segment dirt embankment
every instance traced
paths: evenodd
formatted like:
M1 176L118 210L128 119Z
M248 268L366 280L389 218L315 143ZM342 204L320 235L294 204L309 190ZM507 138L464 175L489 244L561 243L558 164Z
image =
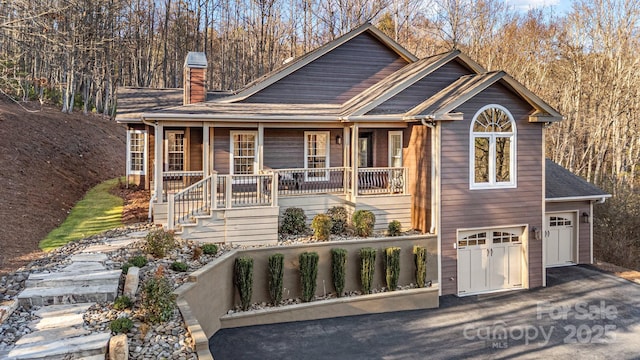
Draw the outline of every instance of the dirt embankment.
M125 128L113 120L96 115L64 114L56 108L39 106L35 104L24 105L38 112L30 112L7 99L0 96L0 275L25 264L39 254L38 242L64 220L70 210L89 188L104 180L124 175L125 169L125 149L126 135Z

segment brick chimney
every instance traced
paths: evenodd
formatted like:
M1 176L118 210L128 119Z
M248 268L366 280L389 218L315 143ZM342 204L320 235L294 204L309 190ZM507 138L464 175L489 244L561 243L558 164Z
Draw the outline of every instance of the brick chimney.
M201 52L189 52L186 58L184 66L184 90L183 103L184 105L202 102L206 101L206 88L205 84L206 80L206 76L207 62L205 53Z

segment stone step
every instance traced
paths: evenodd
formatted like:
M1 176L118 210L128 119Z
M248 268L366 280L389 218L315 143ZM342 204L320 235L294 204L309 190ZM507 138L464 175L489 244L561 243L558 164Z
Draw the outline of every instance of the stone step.
M82 304L74 304L52 305L43 307L39 309L33 313L36 317L43 318L54 317L72 314L82 314L86 313L91 306L95 305L95 303L84 303Z
M35 287L45 287L83 285L106 285L111 284L114 282L118 283L122 272L121 270L104 270L100 271L93 271L80 273L70 272L45 273L41 274L31 274L25 283L26 288Z
M98 253L78 253L80 254L75 254L70 257L71 261L74 262L96 262L103 263L107 260L107 256L106 254Z
M65 304L85 303L92 302L109 302L115 300L118 289L118 282L112 284L106 285L47 287L39 287L27 288L17 296L20 305L28 308L32 306L41 306Z
M86 336L92 332L81 327L67 327L65 328L57 328L45 330L36 331L23 336L14 344L21 345L37 343L42 345L43 344L51 342L55 342L61 339L82 336Z
M62 269L60 272L64 272L81 273L96 271L103 271L107 268L102 264L98 262L74 262Z
M110 333L98 333L90 335L60 339L56 341L44 343L31 343L19 345L10 350L5 356L8 360L19 359L44 359L85 358L100 355L104 358L110 337Z

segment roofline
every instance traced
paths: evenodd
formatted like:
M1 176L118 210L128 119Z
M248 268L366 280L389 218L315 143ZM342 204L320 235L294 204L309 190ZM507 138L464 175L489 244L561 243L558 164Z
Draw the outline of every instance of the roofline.
M365 23L357 28L326 44L314 50L303 55L296 61L292 62L283 68L250 87L242 90L237 93L219 101L224 103L242 100L262 90L319 58L368 30L372 35L410 63L417 61L419 59L370 23Z
M116 117L115 120L118 123L124 124L133 123L141 123L144 121L140 118L128 118L120 119Z
M502 78L509 86L529 103L537 109L540 113L538 113L534 114L529 117L529 122L555 122L563 120L564 116L528 89L523 85L508 74ZM540 116L541 112L549 115Z
M186 114L164 113L145 113L141 115L142 121L164 120L182 120L186 121L195 120L233 120L239 122L255 122L256 120L265 121L286 121L299 122L300 120L317 121L325 121L338 122L341 120L338 116L326 115L246 115L214 114Z
M602 195L580 196L567 197L549 198L545 198L546 203L547 202L563 202L576 201L597 200L601 200L603 203L605 199L610 198L613 196L610 194L604 194Z

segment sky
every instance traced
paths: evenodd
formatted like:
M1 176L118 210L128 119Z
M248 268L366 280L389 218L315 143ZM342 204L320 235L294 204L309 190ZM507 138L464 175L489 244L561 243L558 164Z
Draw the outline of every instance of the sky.
M563 14L569 12L571 8L571 0L505 0L507 3L517 9L517 10L525 12L532 8L537 8L545 6L553 6L556 11Z

